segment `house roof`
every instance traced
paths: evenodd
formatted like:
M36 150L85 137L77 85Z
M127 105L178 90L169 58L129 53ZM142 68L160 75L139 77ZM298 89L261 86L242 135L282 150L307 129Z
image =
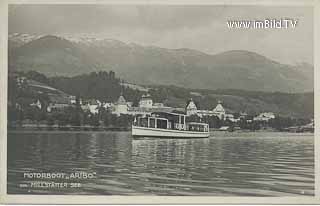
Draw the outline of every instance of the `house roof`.
M187 104L187 109L197 109L196 105L195 104L191 98L190 100Z
M145 94L147 95L142 95L141 100L151 99L151 98L150 94Z
M225 110L222 105L221 103L218 103L216 107L215 108L214 110L213 108L213 112L225 112Z
M126 105L127 104L125 99L121 94L117 101L117 104L120 105Z

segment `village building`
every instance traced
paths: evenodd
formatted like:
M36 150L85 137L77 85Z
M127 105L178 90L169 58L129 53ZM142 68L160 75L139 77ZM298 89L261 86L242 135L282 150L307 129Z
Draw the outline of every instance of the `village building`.
M236 119L235 119L233 114L225 114L224 118L227 120L229 120L233 122L236 122L238 120Z
M112 110L113 107L114 109L114 104L111 102L104 102L106 103L102 103L102 107L107 110Z
M152 108L153 106L153 101L150 95L148 94L146 95L142 95L142 96L139 102L139 107L142 108Z
M50 101L49 105L47 107L47 112L52 112L50 111L62 109L70 106L71 105L69 99L64 97L62 97L58 95L52 95L49 97Z
M239 114L239 118L242 119L247 119L248 118L248 114L245 112L240 112Z
M101 107L101 102L99 100L91 99L93 100L89 100L87 103L89 110L90 113L93 114L98 114L99 110L100 105Z
M144 116L149 115L151 115L152 111L153 112L152 108L140 107L131 107L129 108L128 109L128 114L132 115L133 116L140 115Z
M77 102L76 97L77 96L70 95L69 98L71 104L76 104L76 100ZM82 104L82 100L80 98L79 102L80 106Z
M275 117L274 113L270 112L265 112L260 114L252 119L255 121L268 121L275 118Z
M162 103L153 103L153 107L156 108L162 108L166 106Z
M40 100L39 99L35 102L30 104L30 106L36 107L41 110L42 106Z
M127 102L127 106L130 107L134 106L133 105L133 102Z
M213 112L215 116L219 117L219 119L225 119L225 117L226 113L224 108L223 108L221 100L220 102L219 100L217 105L213 110Z
M187 102L186 110L186 114L187 116L196 115L198 110L195 103L193 102L192 97L188 103Z
M210 116L214 116L214 115L213 111L207 110L197 110L197 114L199 117Z
M119 116L122 114L128 114L128 107L127 103L125 99L121 94L114 106L114 108L113 113Z
M226 114L226 112L222 105L222 102L220 101L219 100L217 105L212 111L208 110L198 110L196 106L192 99L187 103L186 110L186 112L187 116L194 115L198 115L199 117L210 116L216 116L220 119L221 119L225 120L227 116L231 121L234 121L234 118L232 114Z
M88 104L83 104L85 105L81 105L81 109L85 112L90 112L90 108Z
M162 103L153 103L153 101L150 95L143 95L140 100L139 102L139 106L137 107L132 107L133 103L131 102L127 102L123 96L121 95L118 100L112 107L112 113L117 115L119 116L122 114L126 114L134 116L139 115L145 116L147 115L151 115L151 113L156 112L171 112L176 109L182 109L180 108L174 108L166 106Z

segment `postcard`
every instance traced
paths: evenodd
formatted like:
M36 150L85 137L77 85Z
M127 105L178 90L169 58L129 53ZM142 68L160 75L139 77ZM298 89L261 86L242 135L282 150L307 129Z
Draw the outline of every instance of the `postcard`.
M319 62L319 2L315 1L239 1L58 1L9 1L1 3L1 98L1 203L128 204L213 204L217 203L240 204L311 204L320 203L318 187L319 163L319 139L316 124L318 116L316 98L319 91L319 73L316 69Z

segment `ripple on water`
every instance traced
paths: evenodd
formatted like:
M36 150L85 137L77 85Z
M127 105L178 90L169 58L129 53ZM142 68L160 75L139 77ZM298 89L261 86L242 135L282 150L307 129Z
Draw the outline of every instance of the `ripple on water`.
M312 135L280 133L213 133L213 137L206 139L143 139L135 140L131 138L130 133L123 132L87 133L42 133L9 133L8 144L8 193L13 194L81 194L121 195L198 195L221 196L285 196L314 195L314 162L313 139ZM89 180L79 180L82 184L82 188L58 190L38 189L28 190L17 186L24 181L23 172L43 172L71 172L77 171L96 172L96 178Z

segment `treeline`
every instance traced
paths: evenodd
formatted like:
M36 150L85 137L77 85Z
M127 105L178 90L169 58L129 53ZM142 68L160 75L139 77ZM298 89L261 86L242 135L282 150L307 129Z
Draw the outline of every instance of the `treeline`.
M265 92L255 91L249 91L233 89L221 89L213 90L195 89L183 88L171 85L169 86L161 85L159 86L153 86L150 93L155 100L166 103L170 106L177 107L183 107L188 99L192 98L197 106L198 109L205 109L212 110L221 99L224 107L228 110L229 113L244 112L248 113L251 115L257 115L262 112L272 112L277 113L283 116L298 118L314 118L314 92L298 93ZM193 93L199 93L197 95Z
M30 104L34 102L39 99L42 103L44 103L48 104L49 100L49 97L47 93L40 92L35 90L31 87L29 87L26 81L17 83L15 76L9 75L8 80L8 107L15 107L19 106L20 109L26 109L30 107ZM38 78L43 78L40 73ZM43 81L47 80L45 76Z
M299 118L299 117L308 118L313 118L314 114L314 92L290 94L292 93L270 92L248 91L233 89L219 89L215 90L193 89L179 87L172 85L149 85L149 93L152 97L154 102L162 102L171 107L185 107L188 100L192 98L199 109L207 109L211 110L215 107L219 100L223 100L223 105L231 113L243 111L252 115L256 115L262 112L271 112L278 113L284 116ZM126 100L133 102L133 106L137 106L140 98L144 92L121 85L121 79L117 77L113 71L105 72L94 72L87 74L71 77L48 77L38 72L30 71L23 74L28 78L38 81L73 95L88 99L99 99L100 101L115 102L121 93L125 96ZM198 96L191 93L198 92Z
M267 106L272 106L271 108L276 107L278 111L275 111L287 116L294 116L296 117L301 116L304 118L313 118L314 114L314 92L294 93L273 92L253 91L230 89L205 90L199 89L197 90L193 90L203 94L208 97L212 95L229 96L234 96L241 97L248 100L248 102L256 101L264 103Z
M123 115L118 116L101 107L98 114L93 114L88 111L81 109L80 105L75 105L58 110L54 110L49 113L36 107L28 107L23 110L12 107L8 107L8 118L9 126L22 126L28 124L38 125L57 126L61 127L68 126L87 126L113 128L130 128L134 117L130 115ZM208 123L210 128L215 128L217 129L223 126L228 126L230 131L234 130L237 127L243 130L249 130L254 131L266 128L272 128L280 131L288 127L305 125L311 122L307 119L299 118L301 119L286 117L276 116L276 118L268 121L247 121L251 118L243 118L238 122L233 122L228 119L222 120L215 116L205 116L201 118L197 115L187 116L187 122L201 122Z
M33 124L57 125L62 126L68 125L75 126L89 125L92 126L119 127L126 127L130 126L132 117L125 115L117 116L108 111L104 111L104 108L100 108L99 114L92 114L88 111L83 110L78 102L80 98L84 100L89 99L96 99L102 101L115 102L121 93L126 97L127 101L134 101L137 106L142 92L121 86L120 79L116 77L114 71L106 72L93 72L89 74L70 78L62 77L55 77L49 78L38 72L30 71L28 72L20 72L13 75L9 75L8 84L8 122L20 125L29 122ZM27 81L16 81L21 78L24 77L28 80L33 80L58 89L68 94L77 96L77 104L67 107L58 109L48 112L47 108L50 103L49 93L54 91L48 90L43 92L36 88L30 86ZM32 103L36 103L38 99L41 104L41 109L36 106L31 106Z
M101 107L98 114L93 114L88 111L83 111L80 107L74 106L70 106L58 110L54 110L49 113L35 107L29 107L23 110L21 109L17 109L12 107L8 107L8 117L9 127L12 126L18 127L30 124L35 125L57 126L61 127L66 126L92 126L96 127L119 128L129 128L133 120L133 117L128 115L122 115L118 116L108 111Z
M219 100L222 100L224 108L226 108L228 113L236 114L242 111L247 113L251 116L255 116L262 112L275 112L278 116L275 123L270 123L270 126L275 128L276 126L283 127L293 125L300 119L307 119L313 118L313 93L289 94L276 92L272 93L237 90L193 90L170 85L170 86L149 85L149 93L155 102L162 102L171 107L185 107L188 100L192 98L199 109L207 109L211 110L215 107ZM123 94L127 101L133 102L133 106L137 106L140 98L144 92L121 85L121 79L117 77L113 71L105 72L93 72L89 74L80 75L72 77L48 77L38 72L31 71L27 72L21 72L17 74L53 87L82 99L97 99L101 101L114 102L118 99L119 95ZM59 115L64 116L73 110L65 111L55 114L47 114L43 117L44 114L38 115L29 104L39 99L44 109L49 102L49 98L46 92L37 92L27 86L18 86L14 78L9 76L9 100L8 115L10 119L22 119L20 118L11 118L11 114L17 113L16 103L18 103L21 110L23 110L23 119L30 119L38 121L38 119L47 120L58 118ZM207 120L212 127L216 128L222 125L228 125L229 123L210 118ZM79 112L83 117L82 123L85 124L96 121L96 117L91 116L88 121L87 115L81 114L84 112ZM61 117L60 122L72 123L74 121ZM257 126L241 123L243 128L247 127L250 128ZM34 118L31 113L37 114ZM191 91L200 93L196 95ZM103 121L108 122L104 117ZM100 116L98 121L102 121ZM43 109L43 113L47 112Z
M240 121L236 122L234 122L228 119L222 120L224 119L220 119L216 116L205 116L201 118L197 115L187 116L187 121L192 121L208 123L210 128L213 128L217 129L223 126L228 126L230 131L232 131L237 127L240 129L244 130L248 130L255 131L257 130L270 128L281 131L282 130L289 127L296 126L301 126L310 123L310 119L300 118L298 119L294 118L279 116L277 116L273 119L268 120L270 121L255 121L251 119L253 118L249 116L245 118L240 118Z
M116 76L115 72L111 71L107 72L106 71L94 72L87 74L80 75L72 77L65 77L61 76L53 77L48 77L38 72L34 71L30 71L21 74L28 78L48 85L58 89L66 93L81 97L87 99L97 99L101 101L112 102L116 101L121 93L126 97L127 101L133 101L136 105L139 99L142 94L139 90L132 89L121 85L122 80Z

